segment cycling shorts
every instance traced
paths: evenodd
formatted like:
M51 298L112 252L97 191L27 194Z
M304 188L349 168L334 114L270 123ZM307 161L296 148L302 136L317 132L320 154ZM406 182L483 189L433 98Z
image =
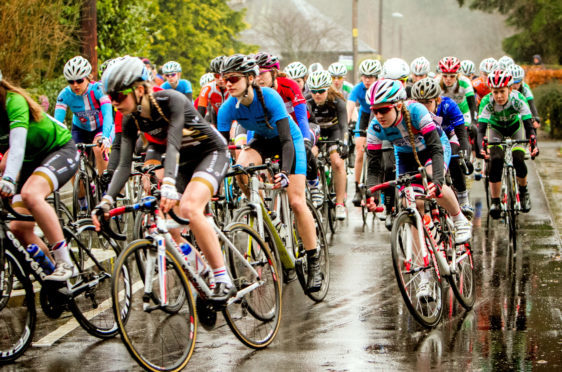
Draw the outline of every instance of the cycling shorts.
M282 163L282 148L279 137L270 138L268 139L261 137L255 137L249 142L249 147L253 149L259 153L263 161L268 158L273 159L278 155ZM307 170L306 157L306 152L303 145L302 150L295 148L295 158L291 170L291 174L300 174L305 175Z
M98 128L93 131L87 131L73 125L71 131L72 138L74 143L78 143L93 144L94 138L98 136L102 136L103 132L103 127Z

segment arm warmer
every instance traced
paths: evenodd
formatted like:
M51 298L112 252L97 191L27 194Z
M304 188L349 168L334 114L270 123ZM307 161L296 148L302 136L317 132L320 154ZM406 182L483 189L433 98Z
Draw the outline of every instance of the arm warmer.
M471 95L471 96L466 97L467 103L468 104L471 117L471 121L475 121L477 112L475 95Z
M138 136L136 127L131 128L130 124L132 118L128 117L123 119L123 127L120 152L119 163L108 187L107 194L115 201L116 196L125 185L129 177L131 170L132 156L136 143L137 138Z
M101 111L103 118L103 132L102 134L104 138L114 138L114 125L113 110L113 106L109 103L105 103L101 105Z
M299 127L300 129L304 139L310 139L309 125L308 123L307 108L306 103L301 103L293 107L294 108L295 116Z
M523 120L524 127L527 139L530 139L531 135L536 135L536 133L535 129L533 125L533 119L525 119L527 120Z
M276 122L277 128L282 149L282 170L288 174L290 174L295 160L295 150L292 136L291 135L290 126L288 118L284 118Z
M10 130L9 141L9 152L5 170L2 176L11 178L12 180L16 180L19 173L22 167L26 147L27 133L27 128L21 127L17 127Z
M367 150L367 159L368 163L367 168L367 186L371 187L380 183L382 179L382 150ZM379 197L379 192L377 192L374 196L378 203Z
M344 135L347 131L347 112L346 105L345 101L341 100L336 100L337 115L339 126L339 133L338 137L341 141L342 140L344 139Z
M536 106L534 102L534 99L531 99L527 101L528 104L533 116L533 118L537 118L539 117L538 112Z
M444 185L444 161L443 146L440 140L437 130L432 130L423 135L425 140L426 146L431 156L432 162L432 182L440 186Z
M464 150L466 154L470 154L471 150L471 148L468 137L467 127L464 125L459 125L455 127L454 126L454 131L458 138L461 150Z

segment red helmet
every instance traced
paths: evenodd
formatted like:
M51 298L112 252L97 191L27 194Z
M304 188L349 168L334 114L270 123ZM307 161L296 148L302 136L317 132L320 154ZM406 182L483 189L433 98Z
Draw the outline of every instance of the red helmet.
M459 59L455 57L444 57L439 61L438 66L441 72L443 73L450 74L457 73L461 67L461 63Z
M513 77L509 70L496 69L489 73L487 78L488 86L491 88L495 88L510 87L513 82Z

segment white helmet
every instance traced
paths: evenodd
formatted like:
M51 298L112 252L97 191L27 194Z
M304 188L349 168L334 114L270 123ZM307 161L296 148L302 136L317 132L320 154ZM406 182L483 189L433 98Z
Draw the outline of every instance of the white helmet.
M426 58L422 56L417 58L413 60L410 66L410 67L412 74L419 76L426 75L430 72L430 62Z
M390 58L383 64L382 71L382 78L386 79L399 80L409 77L410 71L409 67L406 61L400 58Z
M173 61L169 61L163 65L162 70L163 74L177 73L182 71L181 65L177 62Z
M469 60L463 60L462 62L461 60L461 65L460 69L463 74L466 75L473 75L475 72L475 66L473 61Z
M344 77L347 73L347 69L345 65L341 63L337 62L331 64L328 68L328 72L330 73L332 77Z
M381 65L380 61L372 59L366 59L359 65L359 69L360 75L374 76L378 76L380 73L382 68Z
M312 73L316 71L320 71L324 70L323 66L320 63L316 62L317 63L312 63L308 68L309 73Z
M88 60L80 56L75 56L66 63L63 70L63 74L67 80L76 80L81 79L86 77L90 74L92 69L91 65Z
M308 78L306 83L309 89L314 90L331 87L332 83L332 78L329 72L324 70L319 70L321 71L316 71L310 74Z
M479 68L480 72L482 72L488 74L494 69L495 64L497 64L497 62L494 58L490 57L481 61Z
M513 78L513 83L518 83L522 81L525 75L525 71L524 70L521 66L514 64L510 65L507 69L511 74Z
M213 81L215 78L213 73L206 73L202 75L200 79L200 86L202 87Z
M372 84L369 88L366 93L366 100L369 105L374 105L384 103L394 103L405 100L407 99L407 95L402 83L396 80L386 79L381 79Z
M290 79L304 78L307 75L308 71L306 66L300 62L296 61L291 63L285 67L284 71Z
M498 67L503 70L507 69L509 66L514 64L514 60L511 57L507 56L503 56L497 61L499 66Z

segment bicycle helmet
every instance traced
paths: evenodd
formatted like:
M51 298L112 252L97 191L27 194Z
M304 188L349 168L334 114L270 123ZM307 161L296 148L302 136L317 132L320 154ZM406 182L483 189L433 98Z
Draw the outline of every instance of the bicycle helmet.
M119 59L107 68L102 77L102 84L106 94L110 94L114 92L118 92L126 89L132 86L137 81L150 81L150 74L144 63L139 58L127 56Z
M308 68L309 73L312 73L318 71L324 70L323 65L317 62L316 63L312 63Z
M213 73L206 73L202 75L199 82L201 87L202 87L213 81L215 78Z
M318 89L329 88L332 84L332 78L329 72L325 70L317 71L310 74L308 78L306 83L309 88L313 90Z
M210 63L209 71L212 73L220 73L221 64L226 57L227 56L217 56L219 57L215 57Z
M278 70L279 70L280 66L279 59L278 57L265 52L260 52L256 54L255 53L254 58L259 68L263 68L267 69L274 68Z
M420 80L413 84L411 92L412 98L416 100L425 100L432 99L436 98L441 95L441 88L439 84L436 80L432 78L427 77Z
M469 60L462 60L461 63L460 69L463 74L466 75L471 75L475 73L475 66L473 61Z
M410 69L406 61L400 58L390 58L383 64L382 69L381 78L386 79L399 80L408 78L410 73Z
M366 100L371 106L383 103L394 103L405 100L407 97L406 92L401 82L397 80L385 79L381 79L372 84L368 90L366 94Z
M169 61L163 65L162 70L163 74L168 74L182 72L182 70L181 65L177 62L173 61Z
M506 70L509 66L514 64L514 60L511 57L507 56L503 56L497 61L498 63L498 67L503 70Z
M513 83L520 83L523 79L525 75L525 71L524 70L521 66L514 64L509 66L507 70L510 72L513 78Z
M490 57L491 58L487 58L481 61L479 68L480 72L482 72L486 74L488 74L494 69L494 65L498 62L495 59Z
M382 67L380 61L372 59L367 59L363 61L362 61L360 65L359 66L359 71L360 75L374 76L378 76L381 72Z
M328 68L328 72L330 73L332 77L344 77L347 73L347 69L345 65L341 63L337 62L331 64Z
M419 76L423 75L427 75L430 71L430 62L426 58L422 56L417 58L413 60L410 66L410 69L413 74Z
M234 54L236 55L229 56L224 59L221 68L221 74L233 72L236 72L244 74L248 74L252 73L256 76L259 75L259 67L256 61L253 57L241 54Z
M510 87L513 82L513 76L508 70L496 69L491 72L488 76L487 80L489 88L495 88Z
M63 74L67 80L76 80L88 77L92 69L91 65L88 60L80 56L75 56L66 63L63 70Z
M293 62L286 66L284 70L288 77L292 79L303 78L307 75L308 71L306 66L300 62L296 61L298 62Z
M451 74L458 73L458 72L460 68L460 61L458 58L454 57L444 57L439 61L438 66L441 73L447 74Z

